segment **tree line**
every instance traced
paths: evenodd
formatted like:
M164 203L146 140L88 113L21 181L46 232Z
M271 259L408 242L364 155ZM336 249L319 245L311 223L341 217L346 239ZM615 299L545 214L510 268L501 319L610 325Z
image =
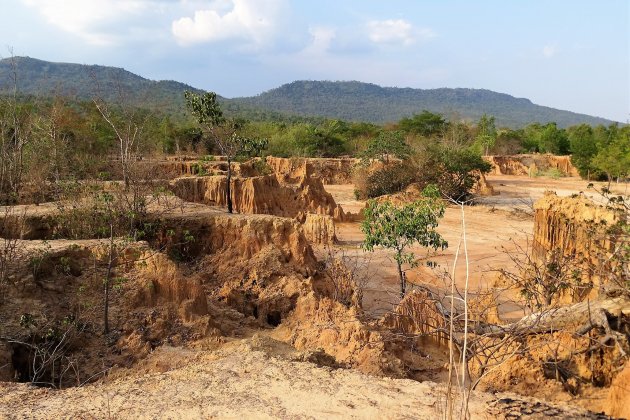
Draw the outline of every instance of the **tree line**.
M115 126L132 118L138 132L133 147L145 156L155 156L179 154L221 154L216 142L206 136L192 114L185 116L164 114L140 108L112 105L107 107L109 122L98 109L99 101L76 101L59 96L50 98L4 95L0 101L0 197L3 202L15 201L19 185L24 181L62 180L112 176L110 163L112 155L118 155L119 139ZM552 123L544 125L533 123L516 130L496 127L493 116L484 115L475 123L447 119L441 115L425 111L384 126L362 122L349 122L335 119L285 118L270 113L265 121L248 121L226 110L226 114L235 124L235 132L244 137L268 139L266 154L284 157L318 157L363 156L374 140L384 136L403 135L406 144L416 147L429 143L447 143L463 145L478 154L552 153L558 155L572 155L572 161L583 177L593 180L617 179L627 177L630 171L630 127L614 125L593 127L583 124L563 129Z

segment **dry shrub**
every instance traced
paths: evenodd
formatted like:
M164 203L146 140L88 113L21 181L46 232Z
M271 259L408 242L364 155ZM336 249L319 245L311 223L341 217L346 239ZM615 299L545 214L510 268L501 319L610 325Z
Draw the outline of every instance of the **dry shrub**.
M129 236L135 240L142 239L148 234L148 211L153 213L168 212L176 205L167 199L172 194L167 189L167 182L164 175L147 166L138 164L128 168L129 186L124 186L121 182L111 181L87 181L66 183L62 185L61 201L56 203L58 211L55 217L55 237L80 239L89 238L102 238L110 236L112 228L115 236Z
M362 308L363 293L368 279L364 274L369 263L361 262L357 256L347 256L342 252L329 250L327 256L324 262L324 270L323 272L328 284L329 293L332 299L341 303L347 307L351 307Z
M498 307L498 302L494 292L495 291L490 290L478 292L469 299L468 305L470 321L479 323L502 324L501 320L499 316Z
M366 180L369 173L369 168L365 165L358 164L354 167L352 171L352 183L355 187L354 192L356 200L362 200L367 198L365 193L367 184L366 185Z
M20 264L20 258L23 252L23 243L19 240L19 236L12 233L21 231L25 216L24 214L20 215L11 207L6 206L2 211L0 218L0 248L0 304L3 300L6 292L6 288L9 284L11 280L11 275Z

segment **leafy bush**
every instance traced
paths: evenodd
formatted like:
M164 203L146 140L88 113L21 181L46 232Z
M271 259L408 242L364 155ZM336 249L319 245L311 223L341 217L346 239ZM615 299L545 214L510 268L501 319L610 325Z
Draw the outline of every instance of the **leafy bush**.
M479 153L469 148L454 147L438 144L428 145L424 153L420 155L416 163L418 176L417 181L422 185L436 184L442 195L457 202L465 202L471 198L473 188L480 177L479 173L488 173L491 169L491 165L483 159Z
M398 131L382 131L368 143L367 148L363 153L363 159L379 159L384 162L389 163L390 156L401 159L407 159L411 154L411 149L406 142L402 132Z
M408 133L418 134L427 137L429 137L441 134L446 128L447 122L441 115L432 113L424 109L421 114L416 114L409 118L402 118L399 123L400 129Z
M312 126L308 126L303 136L296 138L296 144L304 156L309 157L336 157L345 153L345 142L339 135L332 130L323 130Z
M373 198L387 194L393 194L403 190L415 180L416 168L405 162L400 162L387 165L382 168L375 171L368 175L366 179L365 193L368 198Z

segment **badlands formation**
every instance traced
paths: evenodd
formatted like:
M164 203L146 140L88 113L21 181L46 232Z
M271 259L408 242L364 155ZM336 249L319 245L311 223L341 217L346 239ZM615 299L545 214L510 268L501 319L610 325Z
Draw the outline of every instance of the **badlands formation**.
M585 418L630 417L628 347L630 307L627 297L613 291L603 258L620 245L605 229L621 219L621 213L602 207L565 158L528 156L518 158L492 156L493 172L480 182L478 204L463 209L450 205L438 229L452 246L430 257L438 268L421 266L407 274L413 290L400 302L395 264L386 251L362 252L359 226L365 202L355 199L352 172L354 159L287 159L267 157L264 171L254 162L235 164L232 188L235 214L225 213L226 165L224 161L175 160L149 163L166 175L171 196L149 208L150 234L122 244L114 267L107 265L108 241L85 232L70 237L54 203L18 206L0 214L0 237L19 246L19 260L0 299L0 418L443 418L460 415L465 397L469 418ZM558 312L541 314L525 306L500 273L516 269L513 255L523 249L531 250L531 258L542 258L560 247L567 257L601 270L588 271L583 295L563 296ZM469 359L465 390L449 385L449 344L443 272L454 273L454 288L470 288L470 341L493 355L478 353ZM116 272L109 302L110 333L102 335L103 277L108 268ZM468 267L455 257L462 226L462 210L466 221ZM413 187L388 199L402 203L418 197ZM553 167L568 177L555 179L530 176ZM35 372L41 387L25 383ZM454 340L461 339L463 330L454 326ZM465 311L458 303L452 319ZM39 348L46 343L57 347Z

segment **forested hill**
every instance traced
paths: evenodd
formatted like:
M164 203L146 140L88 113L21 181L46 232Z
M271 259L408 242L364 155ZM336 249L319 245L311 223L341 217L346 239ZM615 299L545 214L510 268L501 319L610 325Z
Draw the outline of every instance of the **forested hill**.
M239 103L271 109L281 112L290 112L302 115L314 115L356 121L369 121L381 123L396 121L425 109L435 113L440 113L448 118L452 116L476 121L485 113L496 117L497 125L502 126L519 127L532 122L556 122L563 127L581 123L595 124L608 124L613 122L602 118L536 105L529 100L487 90L458 88L422 89L383 87L373 84L357 82L303 81L296 81L253 97L234 99Z
M379 123L394 122L425 110L442 114L449 119L458 118L476 121L485 113L496 117L497 126L520 127L532 122L556 122L562 127L583 123L595 125L612 123L606 119L535 105L529 100L487 90L473 89L419 89L386 87L358 82L296 81L253 97L221 99L228 113L259 120L271 118L280 119L290 116L323 117L354 121L365 121ZM186 84L174 81L151 81L121 68L93 65L49 62L27 57L16 57L19 93L37 96L49 96L60 94L84 100L91 100L98 88L106 101L119 102L121 90L127 104L180 115L184 114L183 91L196 89ZM11 59L0 60L0 94L11 88ZM220 95L221 89L217 86L216 90Z
M105 101L116 103L123 101L127 104L172 113L180 113L184 111L184 103L183 92L187 90L197 90L190 86L176 81L151 81L121 68L106 66L48 62L28 57L15 57L18 91L23 95L44 96L62 95L82 100L90 100L98 91ZM11 59L2 59L0 63L0 92L4 92L8 89L12 89L12 70Z

